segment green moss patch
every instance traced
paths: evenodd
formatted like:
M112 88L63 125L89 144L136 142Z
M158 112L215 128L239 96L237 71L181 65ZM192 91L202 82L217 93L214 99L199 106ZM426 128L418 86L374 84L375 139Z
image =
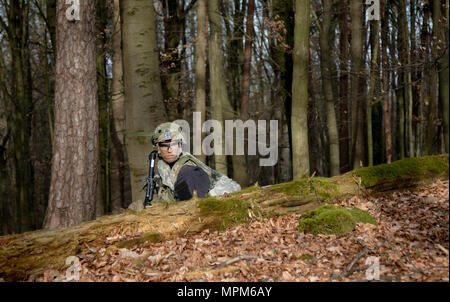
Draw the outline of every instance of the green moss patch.
M140 237L128 240L122 241L116 244L115 245L119 248L129 248L136 245L144 243L148 241L153 242L151 243L161 242L163 239L161 235L156 233L148 233L144 234Z
M375 219L368 213L356 208L350 208L339 207L332 205L326 205L305 213L305 214L300 217L299 222L298 230L307 233L311 233L315 235L320 234L341 234L350 232L354 230L357 223L361 222L366 223L376 224Z
M383 181L390 180L395 180L404 177L410 177L416 179L422 179L429 176L431 174L439 175L449 171L449 160L448 153L444 155L427 156L418 158L407 158L396 161L390 164L385 164L369 167L364 167L351 172L361 177L361 184L365 187L372 187Z
M285 183L273 185L271 189L281 192L289 196L300 195L308 195L312 194L316 195L321 200L328 201L332 199L340 193L338 186L328 178L319 177L315 177L311 178L303 177L301 179Z
M251 193L255 191L260 189L260 188L256 183L255 185L248 187L245 188L239 191L237 191L230 194L233 196L237 196L242 194Z
M315 260L315 259L312 255L308 254L303 254L299 256L298 255L298 260L311 261Z
M208 216L213 218L213 222L207 226L215 230L223 230L232 225L233 225L250 221L251 212L254 215L261 215L260 209L254 204L248 201L245 201L237 197L227 198L223 199L211 197L202 199L198 202L198 204L200 211L200 216Z

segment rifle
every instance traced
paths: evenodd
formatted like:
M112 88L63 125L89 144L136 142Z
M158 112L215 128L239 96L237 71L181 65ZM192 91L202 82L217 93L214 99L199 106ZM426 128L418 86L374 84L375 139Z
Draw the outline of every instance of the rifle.
M152 151L149 155L149 169L148 176L146 180L146 183L144 187L146 187L146 194L144 202L144 208L145 210L146 206L151 206L152 204L154 190L156 186L156 184L154 174L154 165L156 157L157 151Z

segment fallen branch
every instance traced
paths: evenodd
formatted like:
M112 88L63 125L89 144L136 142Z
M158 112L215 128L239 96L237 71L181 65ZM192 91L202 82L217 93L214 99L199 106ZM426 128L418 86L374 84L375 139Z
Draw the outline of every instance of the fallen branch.
M316 171L314 171L312 175L309 177L308 178L308 186L310 191L311 191L311 182L314 177L316 173ZM312 188L313 188L316 198L319 199L319 196L317 191L315 187L313 185Z
M449 256L449 251L442 246L443 245L437 244L435 245L440 249L448 256Z
M257 257L253 255L243 255L225 261L219 264L216 268L221 268L235 263L244 260L249 260L256 259Z
M361 177L357 177L354 175L352 175L352 178L355 183L358 187L358 191L357 195L359 198L360 194L360 190L361 191L367 196L365 197L372 197L372 195L365 187L361 185L361 181L362 181Z
M343 272L339 275L333 275L332 274L331 279L341 279L346 277L352 273L352 269L355 264L356 263L365 255L369 252L369 250L365 248L363 250L359 252L347 266Z
M153 277L163 275L167 275L172 273L170 272L142 272L142 274L148 277Z
M314 199L308 198L303 198L299 196L285 196L285 197L269 200L262 202L261 205L268 207L280 206L281 207L290 207L301 206L307 204L311 202L320 199L318 198Z

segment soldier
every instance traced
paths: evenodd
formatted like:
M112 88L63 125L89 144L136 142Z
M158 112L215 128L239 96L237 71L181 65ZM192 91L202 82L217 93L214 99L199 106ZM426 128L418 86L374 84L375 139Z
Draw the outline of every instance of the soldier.
M196 190L199 198L204 198L207 194L210 196L217 196L241 190L240 185L231 179L209 167L205 164L189 153L182 150L183 143L186 142L182 132L182 128L178 124L172 123L163 123L156 128L151 138L153 145L158 148L158 155L159 159L156 165L157 170L156 175L157 189L155 201L178 201L187 200L193 197L193 191Z

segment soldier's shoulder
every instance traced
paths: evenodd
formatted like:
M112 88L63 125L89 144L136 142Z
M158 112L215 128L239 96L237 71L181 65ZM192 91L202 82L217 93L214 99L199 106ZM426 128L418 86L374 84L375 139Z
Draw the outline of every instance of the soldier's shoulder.
M197 166L197 165L194 161L190 160L186 161L183 165L184 166Z
M182 153L184 154L180 157L179 161L182 161L183 165L185 165L198 166L196 158L191 154L189 153Z

